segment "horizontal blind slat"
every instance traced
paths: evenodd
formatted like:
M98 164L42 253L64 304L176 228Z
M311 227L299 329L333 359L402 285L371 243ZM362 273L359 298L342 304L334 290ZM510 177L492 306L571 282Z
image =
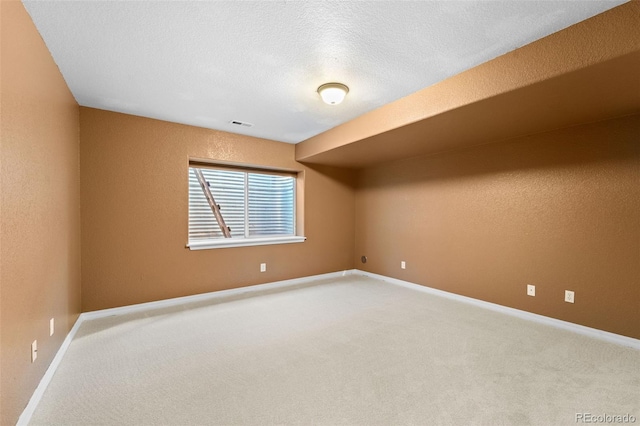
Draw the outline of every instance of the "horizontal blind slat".
M231 229L231 238L243 238L245 225L244 200L244 176L242 172L201 169L204 177L209 184L209 188L215 201L219 206L226 225ZM190 167L189 176L189 240L220 238L225 238L195 175L194 168Z
M209 188L220 210L225 222L231 229L231 238L239 238L269 236L283 236L294 235L295 225L295 177L288 175L264 174L240 171L201 168L203 176L209 183ZM194 168L190 166L189 175L189 240L220 238L224 237L194 172ZM247 220L249 233L245 236L245 224ZM249 184L245 195L245 175ZM248 218L245 217L245 205L248 212Z
M256 236L294 235L294 207L293 202L294 198L295 178L289 176L265 175L249 172L248 180L249 236Z

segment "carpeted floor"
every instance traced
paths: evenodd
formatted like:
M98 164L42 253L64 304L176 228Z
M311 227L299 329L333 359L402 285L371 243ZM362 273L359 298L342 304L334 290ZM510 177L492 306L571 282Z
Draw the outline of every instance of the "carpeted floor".
M362 276L349 276L270 294L167 308L149 312L85 321L77 333L33 417L31 425L402 425L407 424L432 425L576 425L576 413L634 415L640 424L640 351L634 350Z

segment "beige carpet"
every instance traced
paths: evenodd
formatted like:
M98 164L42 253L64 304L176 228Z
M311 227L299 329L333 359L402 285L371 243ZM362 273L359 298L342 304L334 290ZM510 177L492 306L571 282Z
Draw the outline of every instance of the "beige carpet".
M33 417L32 425L369 425L537 425L576 424L576 413L607 414L633 414L640 424L640 352L362 276L351 276L284 291L217 302L199 303L149 312L83 322Z

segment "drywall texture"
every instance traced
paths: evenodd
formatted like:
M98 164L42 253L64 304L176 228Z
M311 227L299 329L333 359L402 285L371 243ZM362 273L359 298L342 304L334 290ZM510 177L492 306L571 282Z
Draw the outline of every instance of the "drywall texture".
M640 54L640 3L635 1L624 4L463 72L361 116L296 145L296 159L300 161L350 167L365 167L391 160L471 146L633 113L640 111L639 90Z
M306 167L294 161L294 145L82 107L80 111L81 135L82 258L83 277L82 290L83 311L127 305L353 268L354 222L354 205L353 172L327 167ZM188 220L188 157L224 161L304 171L305 193L305 234L308 240L303 243L193 251L186 249ZM267 272L260 274L258 265L267 262Z
M525 137L507 142L430 156L417 157L362 170L359 174L356 195L356 266L361 269L627 336L640 338L640 155L640 114ZM575 291L575 305L563 302L565 289ZM536 285L536 297L526 296L526 284ZM361 254L369 257L366 265L359 262ZM407 270L400 269L400 261L407 261Z
M80 312L80 243L79 114L78 107L48 51L21 2L1 1L1 35L2 80L1 85L1 169L2 189L1 196L2 214L0 271L1 313L0 367L2 374L0 386L0 424L10 425L15 423L61 344ZM30 358L31 341L38 339L38 359L32 364ZM49 336L49 318L55 318L56 330L53 336Z

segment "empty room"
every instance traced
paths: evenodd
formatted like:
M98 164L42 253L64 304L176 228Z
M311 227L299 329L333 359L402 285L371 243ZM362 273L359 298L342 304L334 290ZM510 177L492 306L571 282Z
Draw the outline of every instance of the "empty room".
M640 423L640 1L604 1L24 1L1 0L0 223L0 425L547 425Z

